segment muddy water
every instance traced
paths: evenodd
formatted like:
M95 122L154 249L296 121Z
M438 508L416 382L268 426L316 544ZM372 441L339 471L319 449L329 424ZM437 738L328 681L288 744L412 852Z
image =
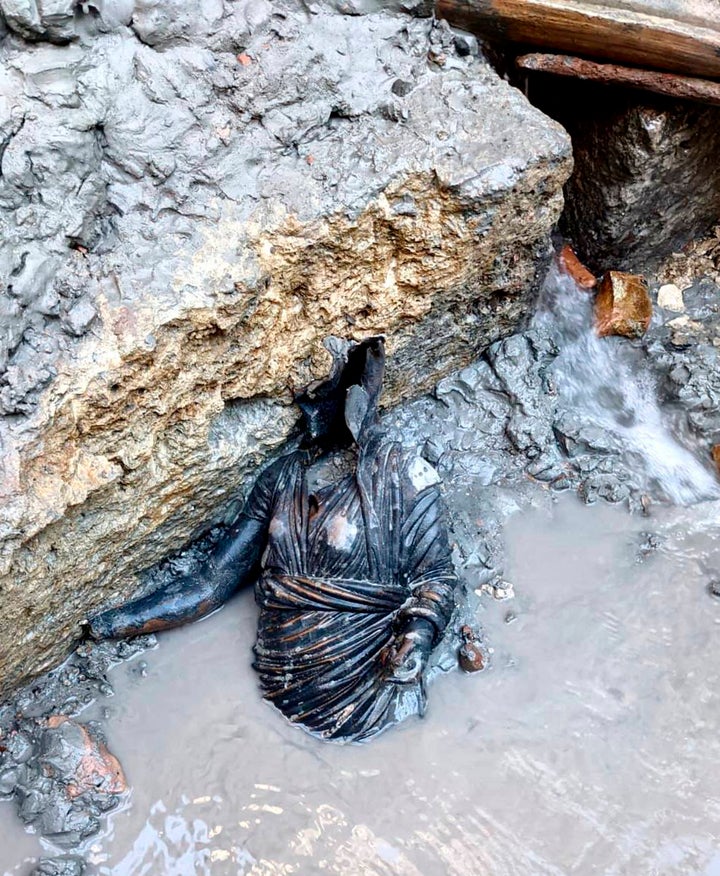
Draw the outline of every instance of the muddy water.
M109 742L123 763L134 790L125 809L111 816L108 832L85 849L91 872L116 876L148 874L362 874L527 876L531 874L719 874L720 866L720 711L715 644L720 633L720 602L709 597L704 586L720 564L720 504L660 510L648 520L606 505L586 507L568 495L558 502L517 514L506 527L507 569L518 595L513 601L484 600L480 617L493 650L491 669L477 676L447 675L431 686L428 716L391 731L369 745L343 747L320 742L291 727L258 696L250 663L255 611L248 594L207 620L163 636L161 648L115 670L116 697L105 704ZM0 812L0 872L27 873L31 868L27 844L7 809ZM652 530L657 547L651 548L642 530Z
M0 870L4 875L11 874L26 874L29 868L27 862L39 853L39 843L35 837L25 832L21 823L16 814L14 805L10 802L0 802Z

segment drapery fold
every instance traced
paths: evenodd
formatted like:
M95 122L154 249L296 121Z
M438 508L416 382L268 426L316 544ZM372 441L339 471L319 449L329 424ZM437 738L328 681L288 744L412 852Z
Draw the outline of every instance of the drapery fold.
M362 443L354 472L337 483L310 494L307 482L308 457L300 451L283 462L277 474L279 489L264 488L271 520L263 574L256 588L256 600L261 607L254 663L265 697L290 719L327 739L364 740L409 714L424 710L424 691L420 684L404 686L388 682L384 660L403 620L415 616L429 619L440 638L453 609L455 580L437 485L416 487L401 448L372 434Z

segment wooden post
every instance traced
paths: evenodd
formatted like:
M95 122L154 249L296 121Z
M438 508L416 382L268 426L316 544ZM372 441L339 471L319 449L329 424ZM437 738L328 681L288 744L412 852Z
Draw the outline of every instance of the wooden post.
M436 15L453 25L473 32L486 39L541 47L643 67L711 78L720 78L720 4L714 0L642 0L436 0Z

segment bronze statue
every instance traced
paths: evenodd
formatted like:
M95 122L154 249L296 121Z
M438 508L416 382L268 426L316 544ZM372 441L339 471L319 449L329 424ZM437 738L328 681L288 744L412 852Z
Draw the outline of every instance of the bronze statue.
M212 612L241 587L256 581L256 600L260 607L254 666L259 675L263 694L291 721L324 738L347 741L368 739L389 725L425 709L423 677L431 651L443 635L454 608L456 581L434 469L418 457L407 457L396 442L385 440L376 420L384 368L384 344L378 337L335 352L335 366L331 377L295 398L303 413L304 438L300 448L280 458L262 472L238 518L196 576L188 576L124 606L97 614L90 622L91 633L100 638L130 636L174 627Z

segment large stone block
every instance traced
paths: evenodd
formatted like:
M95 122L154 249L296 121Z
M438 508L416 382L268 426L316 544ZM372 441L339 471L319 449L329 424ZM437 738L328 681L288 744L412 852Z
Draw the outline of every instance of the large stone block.
M513 329L528 312L571 166L569 138L477 58L456 56L450 34L426 21L399 15L344 16L322 7L264 2L166 5L139 3L131 27L102 25L71 46L29 45L11 34L0 45L0 127L5 133L0 196L5 288L0 303L7 318L0 383L2 466L0 518L0 692L61 658L90 609L135 590L140 572L232 512L253 469L287 438L293 426L292 389L327 372L326 336L387 335L390 358L387 403L417 393Z

